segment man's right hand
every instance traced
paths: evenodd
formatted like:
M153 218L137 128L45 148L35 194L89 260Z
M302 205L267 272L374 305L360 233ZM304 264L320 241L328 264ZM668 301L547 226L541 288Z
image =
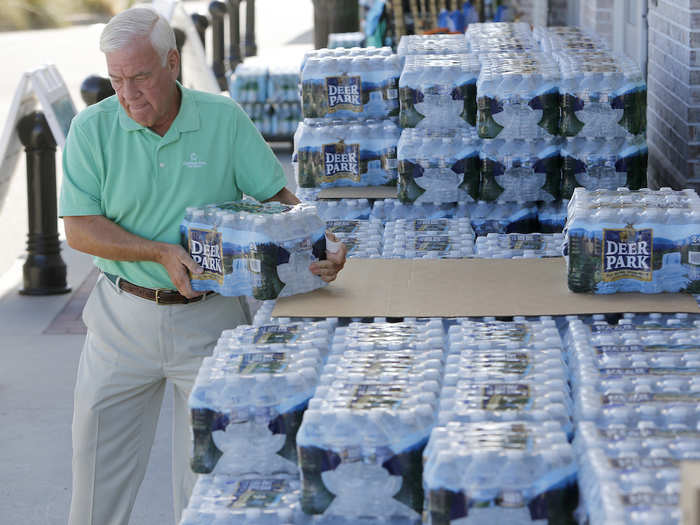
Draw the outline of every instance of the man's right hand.
M192 298L203 294L192 290L188 271L198 275L204 270L191 258L182 246L148 240L128 232L104 216L98 215L92 216L65 216L64 221L67 242L72 248L93 255L108 259L120 261L151 261L159 263L165 268L174 284L182 295L188 298Z
M170 278L180 294L190 299L204 294L202 292L194 291L191 286L190 273L195 274L201 274L203 270L189 255L182 246L173 244L162 244L163 248L157 261L166 269Z

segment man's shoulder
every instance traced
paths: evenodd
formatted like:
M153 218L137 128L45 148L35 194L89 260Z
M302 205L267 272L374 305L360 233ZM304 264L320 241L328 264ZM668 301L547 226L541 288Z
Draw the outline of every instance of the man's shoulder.
M77 114L70 125L76 125L84 128L96 126L105 121L110 121L118 118L119 103L116 94L103 100L95 104L89 106Z

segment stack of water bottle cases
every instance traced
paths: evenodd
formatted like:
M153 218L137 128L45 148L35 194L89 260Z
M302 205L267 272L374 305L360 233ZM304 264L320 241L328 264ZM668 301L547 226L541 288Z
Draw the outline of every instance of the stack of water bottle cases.
M602 316L521 318L501 322L491 318L306 320L282 318L272 319L262 310L253 323L223 333L211 357L205 359L190 398L194 437L192 469L201 474L180 525L341 523L346 524L528 524L532 523L609 525L614 524L679 524L680 461L700 458L698 426L700 391L700 318L683 314L629 314L610 320Z
M269 524L551 524L677 524L680 519L680 461L699 458L700 318L684 314L521 318L389 319L271 319L272 301L265 301L250 325L223 332L210 358L205 358L190 398L193 429L192 467L200 476L180 525ZM299 196L315 201L317 213L349 248L349 257L540 257L560 254L565 235L570 262L570 285L599 272L577 256L590 242L576 241L591 208L605 219L630 210L615 203L636 198L635 219L614 216L616 247L646 240L629 225L681 221L700 207L694 194L644 195L616 188L640 189L646 183L645 88L637 67L611 53L598 38L574 28L529 28L516 24L472 24L466 36L405 38L395 56L388 48L320 50L307 55L302 71L303 120L295 135ZM316 200L320 189L338 186L372 186L396 184L398 200ZM578 186L566 234L562 234L568 201ZM659 218L661 208L677 209Z
M563 231L568 202L577 186L592 190L626 187L635 190L646 186L646 87L639 67L626 57L613 54L597 35L572 27L530 27L525 24L487 23L470 25L465 35L404 36L394 56L389 48L315 50L306 55L301 74L303 120L294 135L298 193L303 200L316 200L321 189L343 186L396 186L397 200L375 201L366 214L348 216L342 204L325 219L394 221L406 218L407 232L397 225L387 231L401 231L400 239L389 239L390 250L371 244L358 250L363 258L374 252L390 257L503 256L504 245L519 249L504 256L557 255L556 241L518 237L477 241L489 234L549 234ZM471 224L477 248L465 253L465 237L452 248L444 233L463 226L447 226L443 232L420 231L418 241L411 220L460 219ZM362 226L376 237L377 227Z
M260 132L269 139L280 139L289 140L293 135L301 115L301 108L298 94L299 72L297 66L284 63L269 65L262 65L252 62L243 62L238 65L231 77L229 83L231 97L240 104Z

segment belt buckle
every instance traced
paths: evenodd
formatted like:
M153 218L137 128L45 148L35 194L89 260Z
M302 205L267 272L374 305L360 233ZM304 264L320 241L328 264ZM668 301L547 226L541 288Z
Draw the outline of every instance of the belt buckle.
M166 290L168 289L160 288L156 288L155 291L155 302L157 305L164 304L160 302L160 292L168 291Z

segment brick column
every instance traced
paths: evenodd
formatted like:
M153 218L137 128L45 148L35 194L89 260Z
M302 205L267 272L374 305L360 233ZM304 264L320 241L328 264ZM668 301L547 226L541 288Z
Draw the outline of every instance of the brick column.
M700 190L700 0L650 0L649 25L648 106L648 134L650 174L650 185L681 188L690 187Z
M606 40L612 48L613 42L613 18L614 0L582 0L580 4L580 21L582 26L595 32Z

